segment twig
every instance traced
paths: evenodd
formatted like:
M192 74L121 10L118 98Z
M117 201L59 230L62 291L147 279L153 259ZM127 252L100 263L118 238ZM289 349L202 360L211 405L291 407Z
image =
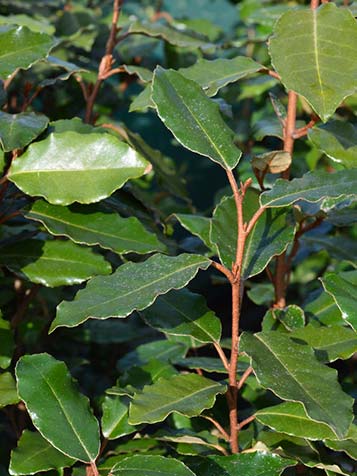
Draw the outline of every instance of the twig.
M231 271L227 268L221 264L215 261L211 261L211 265L227 277L228 281L232 283L234 279L234 277Z
M295 130L294 134L293 132L293 137L294 139L298 139L306 135L307 135L308 132L310 128L311 128L318 122L319 118L317 117L313 117L309 122L309 123L305 125L305 126Z
M273 70L268 69L266 68L262 68L262 69L257 72L259 72L263 74L265 74L269 75L274 78L278 80L281 80L281 78L279 74Z
M214 346L225 368L229 373L229 363L222 348L218 342L214 342Z
M239 430L240 430L245 426L249 424L250 422L254 421L256 417L254 416L256 415L253 415L249 417L244 420L240 423L239 423L237 427L238 429Z
M238 382L238 389L241 389L247 379L251 374L253 372L253 368L252 367L248 367L250 368L247 368Z
M249 222L246 228L246 233L249 234L252 230L255 225L259 219L266 210L266 208L264 205L257 210Z
M201 414L200 416L205 419L211 422L218 430L221 434L224 440L229 441L230 438L229 435L220 424L220 423L210 416Z

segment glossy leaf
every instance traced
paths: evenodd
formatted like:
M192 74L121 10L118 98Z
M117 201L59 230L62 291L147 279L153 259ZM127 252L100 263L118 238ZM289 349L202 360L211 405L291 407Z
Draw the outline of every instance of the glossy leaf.
M292 10L287 12L280 18L275 27L273 36L270 40L270 52L275 69L279 73L286 88L295 91L306 98L323 121L327 120L334 112L341 102L355 91L355 76L357 72L357 52L352 46L357 40L357 26L354 18L349 10L338 8L333 3L324 5L316 9ZM305 48L300 48L303 42ZM331 41L332 37L336 41Z
M253 368L258 380L262 386L271 390L282 399L295 402L301 402L304 406L309 417L314 420L326 423L340 439L346 435L352 419L351 407L352 399L342 391L338 383L336 371L321 364L315 357L313 351L309 346L297 344L285 334L276 332L264 332L253 335L244 332L241 339L241 349L251 357Z
M300 178L296 178L290 181L282 179L278 179L275 183L272 189L261 194L260 200L262 205L269 207L281 207L289 205L299 200L304 200L310 202L317 202L324 198L335 198L343 196L353 195L357 187L357 169L351 170L344 170L333 173L329 173L322 171L311 172L306 174Z
M7 267L13 271L25 277L32 282L51 287L81 283L98 274L109 274L111 271L111 266L101 255L93 253L93 251L75 244L70 241L54 240L41 241L36 239L26 240L0 248L0 261Z
M308 318L309 324L313 325L317 327L324 326L344 326L345 322L342 317L341 313L332 297L327 292L321 292L317 297L307 304L304 308L305 314Z
M267 210L259 219L248 237L246 244L242 268L243 272L243 278L246 279L259 273L265 268L273 256L281 254L292 240L294 236L294 226L288 224L286 210L281 210L279 212ZM226 267L231 268L233 262L235 262L237 238L236 232L237 228L237 215L234 197L224 197L215 210L212 219L210 239L217 245L220 258L223 263ZM247 223L259 207L258 196L254 191L248 191L244 205L244 219Z
M256 417L259 422L269 427L278 432L311 440L322 440L328 438L336 438L334 433L326 424L315 421L308 417L303 405L297 402L285 402L274 406L264 408L256 412Z
M78 205L74 205L67 207L52 205L42 200L38 200L32 206L30 210L25 214L29 218L41 222L51 234L58 236L62 235L66 236L76 243L91 245L98 245L104 248L120 253L134 252L137 253L148 253L154 251L165 251L165 246L159 241L155 235L147 231L140 221L135 217L123 218L116 213L107 213L98 209L93 209L92 206Z
M143 312L143 316L149 325L169 335L177 335L190 336L204 343L214 342L218 342L221 336L221 324L215 313L208 308L204 298L185 289L177 291L172 291L165 295L159 297L154 304Z
M218 163L226 169L232 169L238 164L242 152L234 145L234 133L224 122L219 112L219 106L207 98L198 84L185 78L178 72L171 70L166 71L159 67L155 71L153 86L152 98L156 106L159 116L166 126L183 146Z
M328 327L319 327L319 328L309 325L303 328L294 330L291 336L294 340L303 341L314 349L316 357L323 362L333 362L338 359L349 359L353 354L357 352L357 334L352 329L340 326Z
M341 312L344 319L357 331L357 284L349 279L346 279L348 275L341 275L333 273L328 273L321 280L326 291L332 296Z
M346 439L340 440L325 440L324 442L326 446L336 451L343 451L354 460L357 460L357 428L354 423L350 428L349 432Z
M282 458L276 454L270 454L266 452L258 452L244 453L228 456L208 456L204 458L196 458L191 467L195 472L197 476L234 476L238 475L251 476L280 476L284 469L290 466L294 466L296 463L293 459Z
M89 407L89 400L79 393L64 363L56 360L48 354L39 354L35 355L26 355L19 360L16 369L19 396L25 403L33 423L43 436L47 440L56 448L66 455L84 462L90 462L95 460L99 451L99 426Z
M221 360L217 358L209 357L187 357L189 358L175 360L174 363L177 366L185 368L194 369L199 369L203 370L207 372L222 373L227 374L227 371L223 365Z
M264 317L262 324L262 331L276 330L291 331L297 329L304 328L305 324L305 318L304 311L299 307L295 305L290 305L283 309L278 309L273 308L268 310Z
M357 167L357 131L351 123L339 121L329 121L329 122L321 126L310 129L308 134L311 141L317 148L325 153L328 157L337 162L342 164L348 168Z
M15 149L22 149L43 132L49 123L49 119L45 116L41 114L29 113L10 114L0 111L0 140L2 147L5 152L11 151Z
M0 368L5 369L9 367L12 359L14 350L15 348L15 344L13 334L11 329L10 322L2 318L0 312Z
M183 462L171 457L169 458L157 455L141 455L137 454L128 457L119 462L111 469L110 474L114 476L135 476L133 475L142 476L195 476L194 474Z
M212 47L213 45L208 42L204 37L200 36L189 30L172 28L172 26L159 23L140 22L138 21L131 24L128 29L129 33L142 34L147 35L147 36L160 38L175 46L207 49Z
M101 424L102 432L104 437L110 440L119 438L132 433L136 431L136 428L128 423L128 405L125 404L119 396L106 396L103 405L103 414Z
M226 391L226 386L196 374L182 374L167 378L162 378L152 385L145 386L142 392L136 394L130 404L129 419L129 424L154 423L162 421L170 414L174 412L190 417L197 416L204 410L212 407L215 402L216 395Z
M19 398L17 393L16 384L15 380L9 372L4 373L0 374L0 408L10 405L18 403L20 399Z
M9 172L9 179L15 183L21 190L30 195L40 195L52 204L67 205L76 201L82 203L90 203L99 201L109 196L116 190L123 186L127 180L141 176L150 170L151 165L126 144L120 141L110 134L81 134L74 132L65 132L61 134L51 134L45 140L32 144L22 156L12 163Z
M220 89L262 69L264 69L264 67L250 58L245 56L238 56L231 59L220 58L213 60L208 60L200 58L194 65L187 68L180 69L179 72L185 77L198 83L208 96L215 96Z
M0 29L0 77L5 79L14 72L17 68L28 69L33 64L41 59L45 58L49 53L54 44L54 40L48 35L44 33L34 32L25 26L2 25Z
M135 310L142 310L151 305L160 294L164 294L172 289L179 289L185 286L197 273L199 269L206 269L210 264L210 260L198 255L183 254L179 256L173 257L156 254L144 262L140 263L129 262L118 268L116 272L108 277L93 278L88 284L86 288L78 292L73 302L62 302L58 307L56 317L51 327L51 332L60 326L73 327L85 321L89 318L104 319L111 317L126 317Z
M32 475L36 473L53 469L59 470L71 466L75 463L75 460L65 455L52 446L47 440L42 437L40 433L25 430L22 434L18 444L17 448L12 451L11 456L11 460L9 470L10 474L15 476L20 475Z

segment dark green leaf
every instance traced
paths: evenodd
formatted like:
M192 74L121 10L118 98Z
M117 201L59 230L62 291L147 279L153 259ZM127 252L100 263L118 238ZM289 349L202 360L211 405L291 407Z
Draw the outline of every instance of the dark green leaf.
M172 335L190 336L203 343L218 342L221 336L221 325L220 321L213 312L207 306L205 300L202 296L192 293L185 289L177 291L172 291L165 295L158 298L155 303L143 312L143 316L149 325L167 334Z
M56 360L48 354L26 355L19 360L16 369L19 396L24 401L35 426L46 440L63 453L71 457L84 462L91 462L95 460L99 451L99 426L90 409L88 399L79 393L64 363Z
M174 215L183 227L187 230L194 235L199 237L208 248L210 249L214 248L214 243L213 245L210 239L210 227L211 219L206 217L197 215L189 214L176 214Z
M53 469L59 470L73 465L75 460L65 455L56 449L45 439L40 434L26 430L22 434L17 447L11 452L11 460L9 470L10 474L15 476L20 475L32 475L36 473Z
M333 173L329 173L322 171L311 172L306 174L302 177L289 181L282 179L278 179L271 190L263 193L260 200L262 205L269 207L281 207L289 205L299 200L305 200L309 202L317 202L324 198L335 198L343 196L353 195L357 187L357 169L351 170L344 170Z
M48 124L49 120L46 116L40 114L30 113L9 114L1 111L0 114L0 139L2 147L5 152L23 148L42 133Z
M44 140L31 145L23 155L13 162L9 172L9 179L15 183L20 189L29 194L42 196L51 203L59 205L67 205L76 201L82 203L89 203L96 202L111 195L114 191L122 187L127 180L141 176L151 170L151 165L126 144L120 141L110 134L81 134L74 132L65 132L61 134L52 134Z
M92 206L78 205L67 207L52 205L42 200L38 200L32 206L29 212L25 213L28 218L39 221L44 224L48 231L54 235L63 235L78 243L90 245L98 245L104 248L110 249L118 253L125 253L129 252L142 253L148 253L154 251L165 251L165 246L159 241L155 235L147 231L138 219L134 217L124 218L115 213L107 213L92 208Z
M36 62L46 57L51 49L54 45L54 40L48 35L44 33L33 32L25 26L16 27L11 25L0 26L0 77L5 79L18 68L26 69L32 66Z
M269 427L276 431L290 435L313 440L322 440L326 438L335 438L334 432L326 424L315 421L308 417L303 405L297 402L285 402L271 407L267 407L256 412L256 417L260 423Z
M331 121L321 126L310 129L308 134L310 139L315 146L333 160L344 165L345 167L350 168L357 166L357 131L351 123L339 121Z
M114 465L110 472L111 475L116 476L191 476L195 476L193 472L182 462L172 457L166 458L162 456L152 455L134 455L126 458Z
M179 289L185 286L197 273L201 269L206 269L210 264L210 260L198 255L183 254L177 257L173 257L156 254L144 262L140 263L129 262L118 268L116 272L108 277L98 277L90 280L86 288L78 292L74 301L61 303L58 308L56 317L51 327L51 332L60 326L73 327L83 322L89 318L105 319L111 317L126 317L135 310L142 310L151 305L160 294L164 294L172 289Z
M237 81L264 68L263 66L248 57L242 56L238 56L231 59L220 58L215 60L208 60L200 58L194 65L187 68L180 69L179 72L185 77L198 83L208 96L215 96L219 90L229 84Z
M264 317L262 324L262 330L265 331L281 329L285 331L290 331L295 329L304 328L305 324L305 318L304 311L299 307L295 305L290 305L283 309L277 309L273 308L268 311Z
M326 367L315 358L313 351L309 346L297 344L285 334L278 332L264 332L253 335L244 332L241 339L241 349L252 358L252 366L261 385L271 390L284 400L302 402L309 417L314 420L326 423L339 438L343 438L346 434L351 423L352 417L351 409L352 399L340 389L337 379L337 372L333 369Z
M354 18L349 10L338 8L332 2L316 9L292 10L285 13L279 20L274 29L274 34L270 41L270 52L273 64L287 89L295 91L306 98L324 122L332 115L343 99L355 92L355 76L357 72L357 52L353 47L357 39L357 26ZM306 47L301 48L302 42ZM295 41L291 41L292 36ZM332 37L336 41L331 41Z
M10 405L15 404L19 402L19 398L17 394L16 384L12 376L9 372L4 372L6 373L0 374L0 408Z
M178 72L171 70L166 71L159 67L155 71L152 97L160 117L165 124L171 131L179 142L187 148L197 153L208 157L227 169L233 169L238 163L242 153L234 144L234 133L224 122L219 112L219 106L207 98L198 84L185 78Z
M111 266L101 255L93 253L91 249L85 248L75 244L70 241L54 240L42 241L35 239L23 241L0 248L0 261L11 270L24 276L32 282L51 287L66 285L71 285L80 283L98 274L109 274L111 271Z
M130 405L129 420L130 424L153 423L163 421L168 415L174 412L190 417L199 415L205 409L211 408L215 402L216 395L226 391L226 386L220 384L201 376L194 374L182 374L168 378L162 378L152 385L145 386L142 392L136 394Z
M102 432L104 437L110 440L119 438L132 433L136 431L136 428L128 423L128 405L118 396L106 396L102 406L103 414L101 424Z
M249 235L246 244L242 268L243 272L243 278L246 279L260 273L274 256L281 254L292 240L294 236L294 226L288 224L286 210L282 210L278 213L267 210L261 216ZM216 208L213 215L211 229L211 239L217 246L222 263L230 269L236 258L237 232L237 215L234 197L224 197L220 203ZM255 191L248 191L244 205L244 219L247 223L259 207L258 196Z

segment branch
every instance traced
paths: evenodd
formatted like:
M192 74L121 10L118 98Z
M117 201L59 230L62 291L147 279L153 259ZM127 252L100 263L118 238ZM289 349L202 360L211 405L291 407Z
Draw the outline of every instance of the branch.
M264 205L257 210L251 219L246 228L246 233L248 236L259 219L266 210L266 208Z
M214 342L214 344L213 344L226 370L229 372L229 363L224 352L222 348L218 342Z
M295 130L294 134L293 132L293 137L294 139L298 139L306 135L307 135L308 132L310 128L311 128L318 122L319 118L316 116L314 116L309 122L309 123L305 125L305 126Z
M209 416L201 414L200 416L205 419L211 422L218 430L221 434L224 440L229 441L229 435L220 424L219 422L218 422L213 418Z
M244 420L240 423L239 423L237 427L238 429L239 430L240 430L245 426L249 424L250 422L254 421L256 417L254 416L256 415L253 415L249 417Z
M234 280L234 277L231 271L227 268L221 264L215 261L211 261L211 265L227 277L228 280L231 284Z
M254 368L250 367L246 369L246 370L243 374L241 378L238 382L238 389L241 389L244 384L249 376L250 376L253 371L253 369Z

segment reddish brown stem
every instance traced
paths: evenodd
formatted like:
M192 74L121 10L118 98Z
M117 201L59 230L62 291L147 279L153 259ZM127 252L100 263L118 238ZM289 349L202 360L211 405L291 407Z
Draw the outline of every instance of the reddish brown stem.
M238 425L238 429L239 431L244 427L256 419L255 415L253 415L249 417L244 420L240 423Z
M306 126L303 127L295 130L294 134L293 132L293 137L294 139L298 139L305 136L308 132L310 128L311 128L317 123L318 119L317 117L313 117Z
M211 265L219 271L226 276L229 282L232 283L234 279L234 277L231 271L227 268L219 263L215 262L216 261L211 261Z
M201 417L211 422L217 429L225 440L228 441L230 440L230 436L229 435L219 423L213 418L207 415L201 415Z
M117 36L118 30L117 24L119 19L121 8L124 0L113 0L113 7L112 24L109 36L106 45L105 55L103 57L100 63L98 71L97 80L91 93L89 94L86 88L87 94L85 120L85 122L90 123L92 120L94 104L96 100L98 94L103 80L108 73L111 69L113 62L113 52L118 40Z
M311 9L315 9L318 8L320 2L318 1L320 0L311 0L311 4L310 2Z
M215 342L214 345L215 348L227 372L229 372L229 363L223 350L219 343Z
M231 355L230 359L228 400L230 425L230 444L232 453L235 454L239 452L238 430L237 426L238 416L237 400L238 394L238 387L236 378L239 352L239 331L240 309L240 280L232 284L232 342Z
M252 367L248 367L238 382L238 389L241 389L249 376L250 376L253 371L253 369Z

